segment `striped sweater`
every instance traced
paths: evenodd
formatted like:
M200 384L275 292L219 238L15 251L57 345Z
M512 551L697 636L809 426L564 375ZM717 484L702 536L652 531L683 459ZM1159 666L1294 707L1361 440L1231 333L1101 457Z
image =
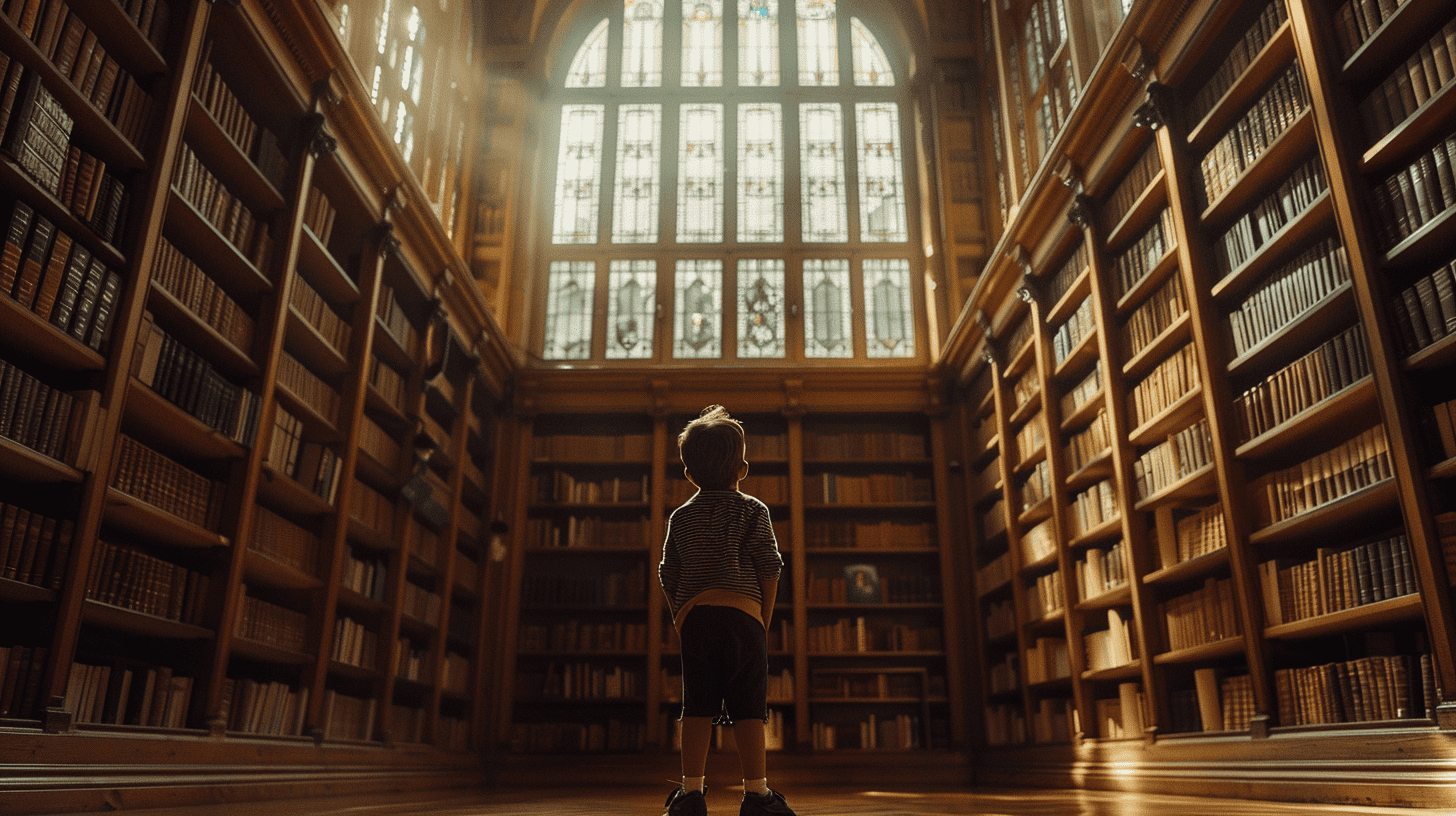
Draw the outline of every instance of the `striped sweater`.
M701 490L670 515L662 559L657 570L676 624L679 628L688 611L699 603L739 608L761 620L762 593L758 582L778 579L783 563L772 528L768 508L759 500L735 490Z

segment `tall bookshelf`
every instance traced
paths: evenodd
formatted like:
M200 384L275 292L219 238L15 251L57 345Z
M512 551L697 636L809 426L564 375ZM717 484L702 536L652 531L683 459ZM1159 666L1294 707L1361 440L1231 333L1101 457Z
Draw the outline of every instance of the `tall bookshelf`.
M7 86L13 90L0 173L8 246L17 262L0 298L7 432L0 444L3 509L4 729L42 758L63 734L95 743L82 775L139 752L209 746L201 765L227 764L265 744L306 770L310 751L410 745L419 755L390 751L370 760L386 775L470 773L484 734L484 526L495 514L497 405L508 364L493 348L498 332L427 205L404 216L378 192L398 157L366 137L370 121L339 101L360 81L350 72L316 84L318 65L298 65L279 37L328 27L323 16L304 11L280 17L258 4L75 2L40 3L37 17L0 20ZM73 806L101 800L99 793L75 793ZM395 192L396 204L416 194L405 184ZM59 164L40 148L55 143Z
M1171 29L1156 22L1161 6L1133 10L1108 47L1111 56L1082 72L1082 101L1032 177L950 341L949 363L960 373L957 438L967 469L965 526L974 563L980 661L978 739L999 752L981 770L1017 779L1016 762L1065 763L1090 744L1098 761L1153 759L1193 772L1197 744L1217 735L1222 758L1258 765L1272 741L1298 741L1300 752L1334 769L1372 726L1424 752L1453 727L1449 526L1450 393L1444 381L1449 271L1451 79L1449 11L1434 3L1247 2L1194 3ZM1028 491L1040 455L1029 431L1038 416L1047 420L1049 491ZM1016 51L1002 48L1000 70L1018 71ZM1114 111L1096 125L1091 109Z
M950 754L957 668L949 657L959 636L953 586L940 537L940 497L947 490L945 459L935 454L938 417L928 416L924 381L890 405L861 412L786 409L781 384L744 388L730 410L748 430L750 473L741 488L768 504L785 565L769 636L770 749L819 754L860 753ZM534 753L672 753L678 748L679 644L655 575L668 515L692 494L677 459L676 434L692 415L680 412L700 389L689 376L666 411L623 412L642 396L629 382L593 391L593 379L541 371L522 387L534 414L532 449L520 462L522 483L530 485L516 512L525 529L517 567L522 583L515 647L513 725L503 735L516 751ZM612 603L593 595L602 583L632 588ZM580 676L589 707L557 690ZM580 399L593 404L603 392L615 401L598 413L579 413ZM580 588L591 600L583 609L569 596L544 592ZM627 539L609 538L608 518L624 519ZM730 750L732 729L723 729L713 744ZM552 413L557 400L579 412Z

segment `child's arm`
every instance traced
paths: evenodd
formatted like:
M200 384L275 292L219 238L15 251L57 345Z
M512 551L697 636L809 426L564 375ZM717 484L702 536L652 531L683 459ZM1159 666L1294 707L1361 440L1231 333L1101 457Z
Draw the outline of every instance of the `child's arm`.
M766 632L769 629L774 608L775 599L777 594L778 578L759 581L762 597L761 615Z

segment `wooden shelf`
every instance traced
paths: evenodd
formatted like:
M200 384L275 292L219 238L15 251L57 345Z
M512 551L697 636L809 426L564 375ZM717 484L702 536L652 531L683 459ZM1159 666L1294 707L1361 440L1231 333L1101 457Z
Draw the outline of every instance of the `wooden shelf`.
M1097 359L1098 353L1097 334L1093 331L1081 339L1062 362L1056 365L1053 376L1060 381L1071 379L1073 375L1085 376L1086 372L1090 367L1090 363Z
M1140 512L1148 512L1168 504L1182 502L1195 497L1214 496L1217 491L1217 480L1214 466L1211 462L1198 470L1179 479L1151 495L1136 502L1134 509Z
M1382 73L1393 69L1398 58L1417 42L1426 40L1449 15L1449 6L1442 0L1406 0L1356 51L1342 66L1342 78L1347 82L1359 85L1377 80Z
M285 205L284 198L263 175L253 163L245 150L237 144L194 93L190 98L185 125L187 140L201 156L207 156L209 170L215 168L215 174L228 190L243 199L248 206L263 216L262 220L267 222L267 214L282 209Z
M1371 416L1377 408L1377 395L1373 377L1368 375L1362 379L1237 447L1234 454L1239 458L1256 459L1330 438L1362 417Z
M1199 664L1222 660L1243 654L1245 642L1243 636L1239 635L1200 645L1161 653L1154 655L1153 662L1157 665L1180 664Z
M1213 298L1231 306L1229 301L1250 291L1275 264L1288 258L1292 251L1307 244L1315 234L1328 228L1333 221L1334 210L1332 193L1327 189L1304 209L1285 224L1256 249L1251 257L1215 284L1211 292Z
M337 591L339 604L348 608L349 611L366 616L372 617L382 615L388 612L388 605L383 601L374 599L346 586L340 586Z
M1143 582L1147 584L1174 583L1202 577L1217 570L1229 562L1229 552L1227 546L1179 563L1144 575Z
M1040 410L1042 406L1042 394L1040 389L1031 395L1026 402L1017 407L1008 418L1008 425L1022 425Z
M1307 343L1310 337L1331 335L1337 327L1347 326L1353 321L1355 309L1352 283L1345 282L1281 328L1230 362L1227 367L1228 376L1241 379L1258 375L1294 354Z
M231 292L258 294L271 291L273 285L240 250L230 242L211 224L174 188L170 189L166 210L166 227L169 239L190 259Z
M1074 609L1079 612L1100 611L1112 608L1126 606L1131 603L1131 585L1126 583L1115 588L1080 601L1075 604Z
M51 602L55 600L56 593L48 588L6 578L0 578L0 601L25 603L44 602Z
M1003 374L1003 379L1010 380L1015 378L1029 368L1034 359L1035 337L1028 339L1020 349L1015 351L1007 365Z
M285 665L302 666L311 664L314 660L311 655L291 651L235 635L230 642L231 655L252 660Z
M280 508L302 516L316 516L332 513L334 509L333 505L298 482L265 463L258 484L258 494L270 503Z
M275 560L263 553L249 548L245 558L245 573L248 583L295 590L305 590L316 589L322 585L319 579Z
M105 521L156 542L176 547L199 548L228 547L228 538L190 522L114 488L108 488L106 496Z
M169 334L192 350L200 354L223 373L236 381L255 377L261 372L249 355L248 351L237 347L214 327L192 312L173 295L153 280L148 293L148 306L161 324L165 326Z
M390 551L398 548L398 544L389 533L375 529L366 525L351 516L348 520L348 539L353 542L378 551Z
M1168 356L1173 350L1186 344L1191 334L1191 313L1185 310L1180 316L1176 318L1161 332L1128 360L1122 367L1123 376L1132 379L1139 378Z
M85 474L75 468L23 445L7 437L0 437L0 472L7 478L25 482L48 483L80 483Z
M1443 254L1449 257L1449 249L1456 241L1456 206L1450 206L1387 252L1384 257L1387 266L1403 267L1423 264L1439 258L1444 261Z
M1280 543L1334 529L1384 508L1392 507L1397 503L1398 489L1395 479L1386 479L1294 517L1282 520L1256 530L1249 535L1249 544L1259 545Z
M1047 312L1044 318L1045 325L1059 325L1067 319L1090 293L1090 265L1081 271L1068 289Z
M1069 492L1074 492L1113 476L1112 451L1108 448L1066 478L1066 485Z
M1287 174L1290 168L1298 166L1302 156L1315 149L1316 129L1313 110L1308 108L1269 145L1268 149L1246 168L1228 188L1204 210L1200 217L1201 223L1210 229L1221 229L1227 226L1238 212L1251 204L1250 200L1254 194L1275 184Z
M1432 479L1447 479L1456 477L1456 457L1451 457L1429 468L1427 472L1428 477Z
M291 353L310 370L326 380L339 378L352 369L343 353L333 347L297 310L290 305L286 322L286 346Z
M86 623L109 629L128 632L133 634L169 640L204 640L214 638L214 632L202 627L100 602L92 599L85 599L82 616Z
M144 430L148 436L165 438L194 456L209 459L238 459L246 454L246 448L200 421L134 378L130 378L126 404L127 425Z
M364 668L330 659L328 666L328 672L338 676L363 680L377 680L381 674L381 670L377 668Z
M1295 42L1291 24L1287 20L1274 34L1236 80L1215 103L1212 109L1189 131L1188 142L1200 151L1208 149L1228 128L1233 126L1254 94L1286 69L1295 56Z
M1423 607L1419 594L1411 594L1298 621L1267 627L1264 633L1266 638L1277 640L1305 639L1343 633L1358 629L1388 626L1392 624L1422 618Z
M1018 519L1018 523L1024 527L1030 527L1050 517L1052 513L1052 502L1050 496L1046 496L1031 507L1023 511Z
M356 284L308 226L304 225L300 233L298 270L313 289L327 301L337 306L343 306L356 303L361 299L361 294Z
M1188 426L1195 415L1202 411L1202 386L1197 385L1128 434L1128 441L1136 447L1150 446L1165 441L1170 434Z
M1105 520L1088 530L1073 537L1068 546L1074 549L1082 548L1121 534L1121 516L1114 516L1113 518Z
M1141 678L1141 660L1135 660L1130 663L1106 669L1096 670L1089 670L1082 672L1081 677L1085 682L1106 682L1123 681Z
M809 610L832 611L857 611L874 612L878 611L935 610L941 609L943 605L942 601L926 602L886 602L864 603L831 603L810 601L805 605Z
M1124 247L1149 224L1153 216L1167 205L1166 170L1160 167L1147 186L1142 190L1130 209L1117 224L1110 229L1104 242L1106 247Z
M1047 458L1047 444L1042 444L1032 451L1022 460L1017 463L1014 469L1015 475L1023 475L1028 472L1037 464Z
M1130 290L1118 299L1115 309L1116 317L1124 319L1144 301L1173 274L1178 270L1178 254L1175 240L1171 241L1164 254L1134 285Z
M376 315L373 321L375 341L373 347L375 355L385 362L397 371L406 372L413 370L415 364L413 358L388 329L380 318Z
M1412 154L1420 145L1428 144L1444 135L1443 128L1447 127L1456 108L1456 86L1449 82L1444 87L1420 106L1416 111L1395 127L1366 151L1360 160L1360 169L1363 173L1382 178L1389 175L1411 160Z
M0 294L0 341L62 369L92 371L102 370L106 364L106 358L53 325L8 296Z
M1099 412L1105 410L1105 385L1099 389L1081 405L1076 407L1070 414L1063 418L1060 430L1067 431L1073 428L1080 428L1091 423Z

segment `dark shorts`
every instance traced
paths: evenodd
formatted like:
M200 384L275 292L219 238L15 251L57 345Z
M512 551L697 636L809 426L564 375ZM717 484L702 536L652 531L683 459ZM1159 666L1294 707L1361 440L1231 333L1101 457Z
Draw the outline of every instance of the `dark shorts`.
M687 614L682 629L683 717L715 717L726 713L725 722L752 719L767 720L767 659L765 629L753 616L735 608L716 606L696 606Z

